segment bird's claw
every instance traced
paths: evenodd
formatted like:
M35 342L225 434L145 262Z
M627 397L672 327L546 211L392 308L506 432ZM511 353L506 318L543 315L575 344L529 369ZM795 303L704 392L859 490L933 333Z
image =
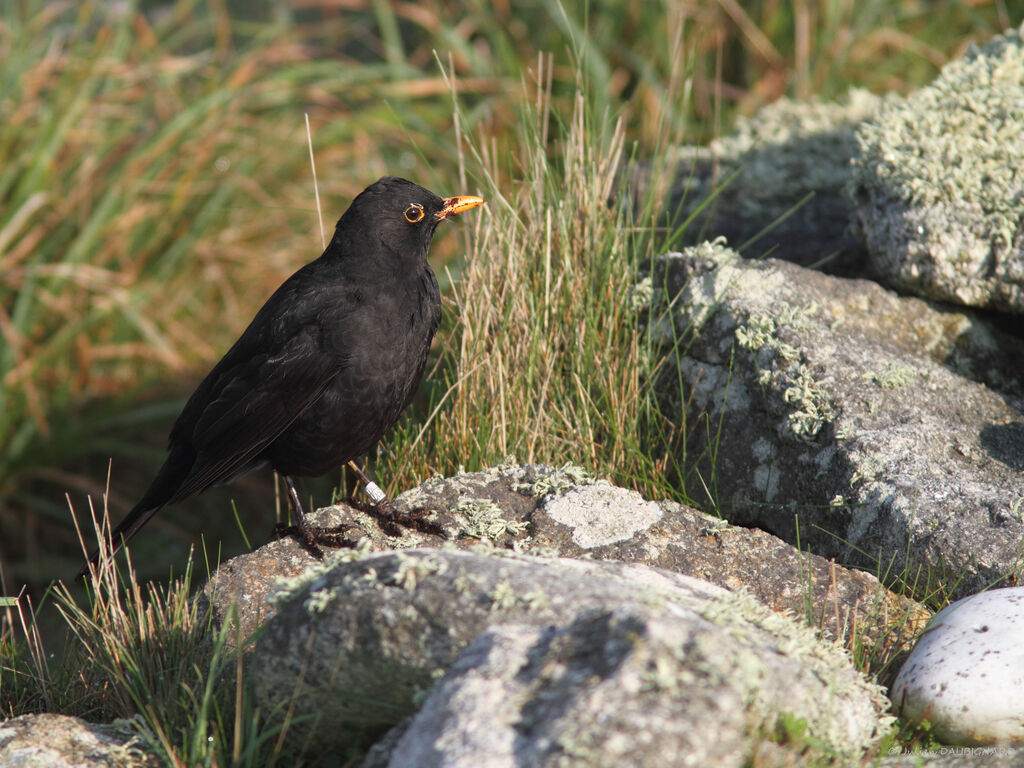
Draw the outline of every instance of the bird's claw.
M342 524L332 527L326 527L311 525L303 516L297 525L290 525L278 524L275 528L275 535L280 538L289 537L296 539L303 548L318 560L323 560L324 554L321 545L333 548L354 548L356 544L343 534L353 526L349 524Z
M408 512L401 513L396 510L389 499L385 498L377 504L367 503L353 498L345 500L347 504L359 510L372 515L376 517L381 527L389 536L403 536L403 528L415 530L424 534L444 537L445 533L443 527L425 519L436 510L425 508L416 508Z

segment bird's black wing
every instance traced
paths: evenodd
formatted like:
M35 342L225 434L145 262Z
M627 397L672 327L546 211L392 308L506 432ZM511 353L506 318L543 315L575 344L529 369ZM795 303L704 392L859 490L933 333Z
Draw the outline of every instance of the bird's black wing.
M171 440L187 439L195 452L195 461L167 503L174 503L216 484L228 481L241 472L311 404L315 401L344 366L344 361L329 355L318 354L298 338L291 345L277 354L267 353L242 358L239 363L231 366L228 358L211 373L210 382L205 382L205 396L197 401L185 423L175 425Z

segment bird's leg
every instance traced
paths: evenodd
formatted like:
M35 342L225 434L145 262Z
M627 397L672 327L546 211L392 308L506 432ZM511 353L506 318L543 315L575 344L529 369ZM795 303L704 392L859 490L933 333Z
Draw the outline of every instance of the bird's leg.
M353 547L353 543L344 538L343 532L352 526L344 524L331 528L312 525L308 519L293 481L289 476L282 476L287 488L289 505L295 517L296 524L292 526L278 525L276 531L279 535L290 535L295 537L305 549L318 559L323 559L323 553L318 545L322 544L331 547Z
M364 490L373 503L373 508L367 508L351 499L348 501L357 508L374 514L380 522L381 526L389 535L396 536L403 535L400 526L414 529L423 533L443 536L444 532L441 527L424 519L433 510L425 509L417 509L408 513L399 513L392 505L385 492L362 471L353 461L349 461L348 465L355 473L364 486Z

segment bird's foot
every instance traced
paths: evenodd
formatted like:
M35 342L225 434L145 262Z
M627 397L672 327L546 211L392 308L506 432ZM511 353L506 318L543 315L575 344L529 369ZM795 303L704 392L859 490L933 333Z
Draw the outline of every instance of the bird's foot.
M389 499L385 498L375 504L362 501L351 497L345 501L349 506L376 517L381 527L388 535L400 537L403 533L402 528L412 529L424 534L444 537L445 533L442 527L426 518L436 510L425 508L417 508L405 513L401 513L396 510Z
M333 548L354 548L356 544L345 536L345 532L355 526L348 524L342 524L332 527L317 526L308 523L305 517L301 517L297 525L290 525L278 524L275 528L275 533L280 539L287 536L296 539L303 548L319 561L325 557L320 545Z

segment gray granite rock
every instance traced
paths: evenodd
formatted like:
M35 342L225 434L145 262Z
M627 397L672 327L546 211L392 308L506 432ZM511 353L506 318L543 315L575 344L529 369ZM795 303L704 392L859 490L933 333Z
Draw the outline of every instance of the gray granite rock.
M683 234L686 245L721 235L737 245L747 243L742 254L751 258L768 254L844 276L865 277L867 266L866 250L848 229L853 209L846 193L852 171L851 162L858 149L855 133L860 124L878 112L886 100L862 90L853 90L838 102L778 100L749 117L739 119L730 134L715 140L707 147L683 147L676 152L676 182L665 210L673 211L677 220L693 217ZM645 184L642 175L635 183Z
M891 577L928 580L955 595L967 594L1017 572L1024 529L1024 421L1020 412L1022 343L991 328L968 312L943 311L917 299L900 297L870 282L838 279L780 261L747 262L717 242L665 257L653 281L671 308L651 323L671 363L662 382L663 409L676 422L685 421L689 441L686 454L686 490L733 522L770 531L792 543L798 540L814 552Z
M1020 30L1010 30L981 47L972 46L964 57L946 65L935 82L909 95L906 99L893 100L859 128L849 194L854 211L855 230L868 248L874 272L890 285L901 290L936 299L1019 314L1024 312L1024 48Z
M75 717L44 713L24 715L0 723L0 766L7 768L154 768L160 764L155 757L142 750L136 737L129 731L114 726L90 723Z
M804 625L760 606L755 599L693 579L637 565L440 550L409 551L336 558L291 584L257 642L246 669L262 710L287 711L294 720L288 738L317 754L338 753L415 713L437 679L449 674L434 691L435 703L422 727L412 724L406 735L419 733L460 750L467 729L487 719L487 707L494 707L493 735L507 750L516 717L527 715L540 731L520 733L522 750L533 750L543 766L568 756L580 764L607 764L645 741L630 713L646 712L652 732L649 749L729 755L728 764L739 764L782 718L801 723L808 736L840 754L858 755L871 746L886 726L882 692L856 672L838 646L820 641ZM514 765L510 762L448 762L438 744L416 747L415 760L392 765ZM713 718L721 730L712 735L695 733ZM457 714L455 699L467 705ZM451 720L438 735L441 720ZM494 697L505 686L509 695Z
M445 531L444 538L408 531L401 537L389 537L371 517L341 505L316 511L314 518L319 525L351 524L352 542L367 551L443 545L470 549L486 542L495 547L528 553L641 563L692 576L735 590L744 588L770 608L799 615L825 635L849 646L872 647L869 657L879 669L910 642L930 614L914 602L888 592L868 573L850 570L818 556L803 552L764 531L738 527L678 503L645 501L637 492L601 483L577 465L559 467L507 463L485 471L429 480L397 497L394 504L399 510L434 509L430 519ZM316 562L292 539L284 539L224 563L211 578L200 598L211 606L220 621L235 600L245 636L255 630L272 609L267 602L277 579L295 577Z

